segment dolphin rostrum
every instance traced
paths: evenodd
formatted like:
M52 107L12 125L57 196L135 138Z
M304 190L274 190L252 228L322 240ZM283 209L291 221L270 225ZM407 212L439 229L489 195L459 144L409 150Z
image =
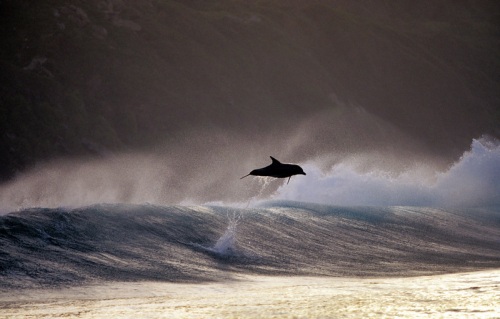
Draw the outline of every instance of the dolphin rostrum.
M271 156L272 164L262 168L252 170L250 173L240 178L241 179L250 175L259 176L266 176L278 178L284 178L288 177L287 185L290 180L291 176L300 174L307 175L300 166L292 164L284 164L280 162Z

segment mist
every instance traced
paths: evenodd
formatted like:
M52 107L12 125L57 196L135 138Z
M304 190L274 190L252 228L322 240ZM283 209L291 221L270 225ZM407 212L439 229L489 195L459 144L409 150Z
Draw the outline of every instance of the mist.
M153 204L157 205L217 203L244 207L265 200L293 200L338 205L373 205L458 206L499 205L500 145L495 139L485 137L473 140L470 150L466 150L460 157L451 162L439 157L431 156L423 145L394 126L361 108L345 107L322 112L294 124L294 128L271 134L257 134L247 137L216 130L203 130L185 131L182 139L147 151L111 154L103 158L58 160L40 165L0 187L1 209L3 213L30 207L74 207L105 203ZM294 176L288 185L284 179L239 178L253 169L269 165L271 155L284 162L299 163L304 169L308 176Z
M1 210L6 211L29 207L43 207L80 206L101 203L202 204L208 202L244 202L254 199L270 198L282 184L284 180L268 180L264 188L258 179L238 179L254 168L266 166L271 162L269 156L274 156L284 162L314 163L310 171L324 170L343 162L353 162L352 154L364 150L379 154L370 161L358 162L358 167L366 170L383 169L397 175L426 151L420 144L386 121L375 116L358 107L343 106L322 111L298 121L290 121L288 125L277 125L271 132L235 133L217 127L211 129L196 127L179 132L176 139L140 152L136 151L106 154L98 158L68 158L42 163L0 187ZM314 182L308 179L311 188Z
M372 154L361 154L353 156L351 160L347 159L340 162L327 171L323 171L313 162L308 162L304 165L307 175L303 178L296 178L288 185L282 185L271 198L279 200L293 200L338 205L402 206L436 206L441 207L456 206L463 207L500 205L500 145L498 141L486 137L473 140L470 150L466 151L458 160L445 170L440 171L428 163L424 162L416 163L405 171L397 174L380 168L367 170L362 168L363 163L371 162Z

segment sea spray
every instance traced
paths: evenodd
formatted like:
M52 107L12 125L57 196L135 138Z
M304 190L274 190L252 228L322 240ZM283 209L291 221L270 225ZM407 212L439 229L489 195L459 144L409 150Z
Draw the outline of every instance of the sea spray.
M237 228L238 224L243 217L240 210L231 210L226 213L228 225L225 231L212 248L212 251L222 256L234 255L236 251ZM260 185L260 189L258 193L249 199L245 208L248 208L252 200L261 196L265 189L273 179L268 177L263 177L257 176L256 179Z
M366 171L357 168L358 164L345 161L339 162L328 171L323 171L313 162L303 165L308 175L289 185L281 185L271 198L275 200L289 200L348 206L417 206L454 207L500 206L500 141L491 138L483 137L473 140L470 151L464 152L461 158L444 171L436 171L434 167L423 164L416 165L397 175L393 175L388 171L377 169ZM359 156L358 161L372 160L367 156Z
M228 212L228 225L224 233L217 241L213 247L213 251L220 255L231 255L235 253L235 248L238 222L241 218L240 214L230 217Z
M217 257L222 257L224 258L238 255L236 246L237 236L237 228L238 224L242 218L241 210L230 209L225 212L226 218L228 222L227 226L223 234L219 238L213 245L210 245L195 243L188 244L196 248L214 255ZM221 207L214 207L215 210L223 208Z
M222 236L218 239L216 243L212 248L214 252L220 255L232 255L235 253L237 229L238 224L243 217L240 211L233 210L227 212L228 225L225 231ZM260 189L258 193L249 199L245 208L248 208L252 200L261 197L263 192L269 184L273 179L268 177L263 177L257 176L256 179L260 185Z
M220 255L232 255L235 253L237 229L238 223L242 220L243 216L240 210L232 210L225 213L228 221L228 225L225 231L222 236L218 239L216 243L212 248L214 252ZM246 204L245 209L249 207L252 200L260 198L266 188L273 179L269 177L263 177L257 176L256 179L260 186L259 192L255 195L250 198Z
M264 191L270 183L275 178L267 177L255 176L255 178L259 184L260 186L260 188L257 194L249 198L245 207L246 208L248 208L249 207L251 202L255 199L260 199L263 194Z

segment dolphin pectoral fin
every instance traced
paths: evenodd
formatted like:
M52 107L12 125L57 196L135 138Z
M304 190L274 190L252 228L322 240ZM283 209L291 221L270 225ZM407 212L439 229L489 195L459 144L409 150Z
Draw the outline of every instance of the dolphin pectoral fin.
M242 179L250 175L250 173L240 178L241 179Z
M288 184L291 178L291 176L290 176L287 182L287 184Z

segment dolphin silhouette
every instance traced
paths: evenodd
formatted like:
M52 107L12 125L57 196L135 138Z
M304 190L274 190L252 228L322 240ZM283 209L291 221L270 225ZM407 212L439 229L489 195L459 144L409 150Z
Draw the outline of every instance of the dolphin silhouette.
M272 164L262 168L252 170L250 173L240 178L240 180L250 175L259 176L266 176L278 178L284 178L288 177L287 185L289 183L291 176L300 174L307 175L300 166L293 164L284 164L280 162L271 156Z

